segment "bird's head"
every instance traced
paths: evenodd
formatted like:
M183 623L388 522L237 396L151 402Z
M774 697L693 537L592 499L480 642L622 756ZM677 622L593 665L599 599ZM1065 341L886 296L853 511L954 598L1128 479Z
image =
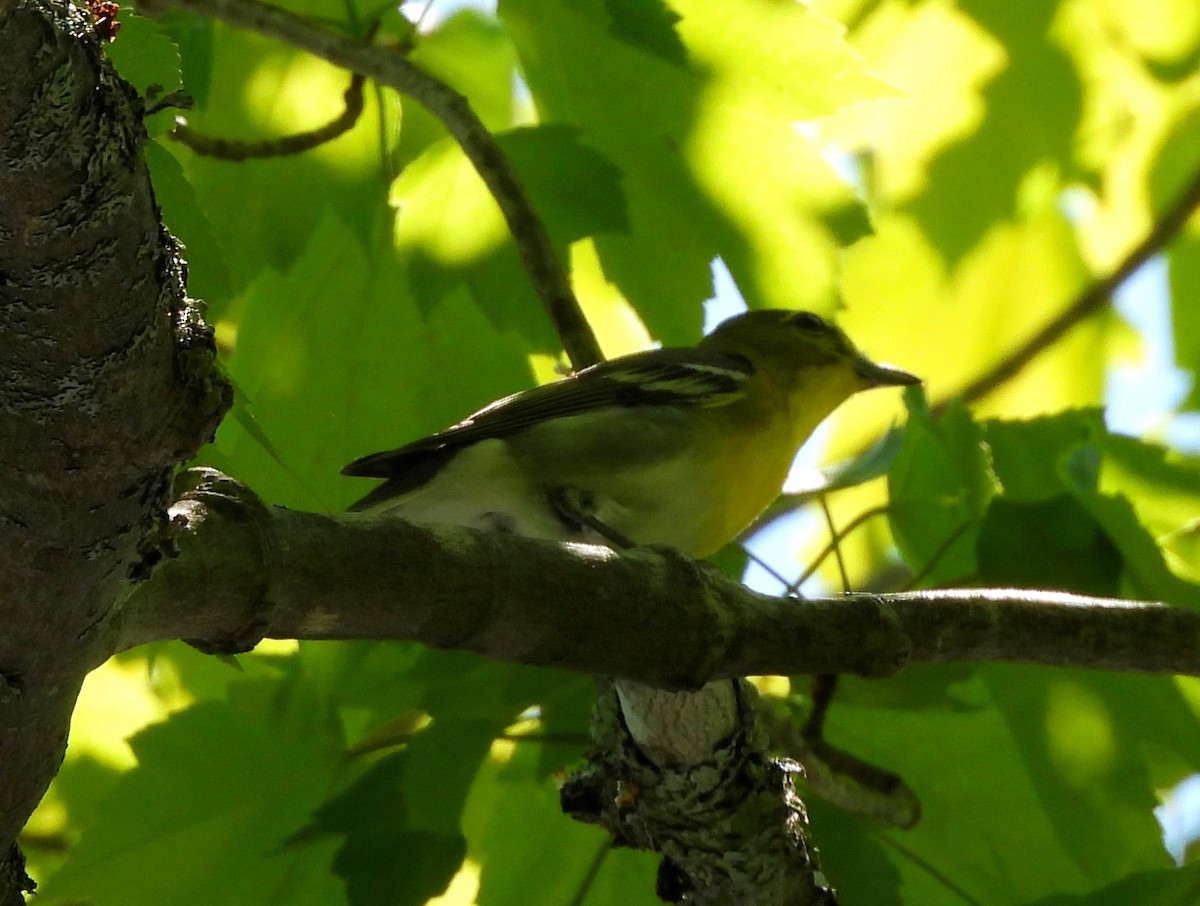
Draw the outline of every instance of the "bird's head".
M876 387L912 385L922 382L920 378L893 366L875 363L859 351L843 331L833 324L812 312L774 309L747 312L724 321L702 341L702 346L745 358L755 367L804 374L826 373L829 380L845 385L848 394Z
M793 412L804 415L802 430L809 430L853 394L876 387L913 385L921 382L921 378L893 366L876 363L861 353L841 329L818 315L805 311L767 309L748 312L726 320L702 340L701 346L741 358L750 363L755 373L767 379L791 397Z

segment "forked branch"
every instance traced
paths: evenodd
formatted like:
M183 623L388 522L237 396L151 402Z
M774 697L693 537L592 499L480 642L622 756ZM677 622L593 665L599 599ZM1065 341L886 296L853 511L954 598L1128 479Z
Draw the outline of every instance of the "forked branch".
M416 101L442 122L474 166L501 209L535 291L542 300L575 369L603 360L599 345L581 309L544 224L534 208L510 161L466 99L450 86L416 66L396 50L380 47L326 29L288 11L251 0L140 0L138 11L153 14L177 7L279 40L401 92Z

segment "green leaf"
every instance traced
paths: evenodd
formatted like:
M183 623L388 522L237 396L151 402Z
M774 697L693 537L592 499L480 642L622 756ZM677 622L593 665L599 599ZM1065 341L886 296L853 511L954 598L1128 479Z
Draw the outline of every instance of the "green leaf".
M207 102L212 76L214 37L214 25L212 19L182 10L168 10L155 19L162 32L168 35L178 50L183 88L199 108L204 108Z
M1130 8L1122 4L1112 8L1112 24L1120 29L1138 61L1157 78L1174 81L1196 72L1197 56L1200 52L1200 16L1196 7L1187 0L1156 0L1153 15L1146 15L1147 11Z
M825 470L826 485L821 489L828 491L856 486L883 476L889 472L903 445L904 431L894 428L888 430L860 456Z
M406 281L386 233L380 235L369 256L352 230L328 214L315 232L310 249L286 276L266 270L242 296L247 312L237 330L237 346L229 364L231 375L252 402L257 424L283 462L283 466L235 420L227 420L216 437L223 464L270 501L331 511L366 493L370 484L338 476L343 464L375 450L392 448L452 423L487 402L531 383L523 343L513 335L497 333L463 291L438 302L424 318L407 292ZM469 382L457 364L463 344L472 351Z
M979 520L991 498L999 489L982 429L962 407L955 406L935 423L920 409L912 410L902 444L889 475L889 520L901 554L913 570L920 571L932 566L925 579L933 585L973 575L978 569L973 552Z
M381 758L368 772L315 812L313 823L295 838L298 843L331 835L343 841L332 866L345 883L350 904L419 904L443 891L459 867L467 849L459 827L461 813L471 781L498 728L484 723L435 720L431 726L414 736L402 751Z
M1176 360L1180 367L1190 370L1193 376L1191 389L1183 404L1188 409L1200 409L1200 344L1200 315L1194 302L1200 286L1200 229L1193 218L1191 224L1167 250L1171 290L1172 322ZM1200 172L1200 111L1193 104L1173 124L1152 164L1149 181L1153 209L1160 215Z
M107 53L112 60L122 78L131 83L141 96L145 96L150 86L158 86L160 93L170 93L181 86L179 51L169 37L164 34L157 23L122 9L119 16L120 30L115 40L104 45Z
M682 66L687 63L687 50L677 30L677 25L682 17L664 3L657 0L605 0L605 6L610 18L609 29L613 36L660 57L667 62Z
M712 294L710 263L718 256L727 264L750 307L810 305L829 309L837 239L861 235L866 221L859 215L854 230L845 230L845 211L856 204L853 194L794 124L888 92L845 45L838 27L795 4L675 2L666 14L661 3L611 5L598 0L563 5L503 0L498 11L512 35L541 120L579 127L582 141L612 161L623 173L630 223L629 236L603 236L596 244L606 274L638 308L652 333L669 343L692 342L699 325L700 303ZM668 26L684 45L684 55L669 50Z
M500 146L510 158L531 198L535 208L544 219L553 237L563 244L588 236L627 233L629 228L625 199L621 190L621 173L605 156L580 141L577 128L561 125L547 125L534 128L515 129L497 136Z
M960 702L975 702L973 707L894 708L863 705L838 699L827 718L828 741L872 763L898 773L911 786L921 802L922 819L911 831L883 830L829 809L814 812L814 833L819 841L826 832L835 840L868 836L844 850L822 846L823 863L834 886L846 888L845 906L875 906L878 896L883 902L896 901L924 906L961 906L965 901L987 906L1005 906L1053 891L1083 888L1087 880L1057 836L1055 827L1039 798L1037 787L1019 758L1016 742L999 712L989 705L990 690L975 668L965 681L956 667L957 683L949 688L945 673L941 680ZM937 675L948 668L939 666L920 669L932 675L923 685L939 686Z
M250 402L238 385L231 379L234 392L234 398L230 415L245 432L262 447L263 451L281 468L286 471L290 468L270 438L260 425L251 408Z
M1200 511L1200 457L1183 453L1158 444L1119 435L1107 435L1103 441L1103 462L1098 491L1125 495L1134 507L1141 522L1158 538L1179 530L1194 520Z
M211 224L202 210L177 158L158 141L147 142L145 153L155 191L155 198L162 210L162 217L168 228L184 244L184 256L188 264L188 293L206 302L213 324L221 311L227 309L232 295L231 281L222 246Z
M470 9L463 9L450 16L430 33L420 35L411 57L414 62L445 81L467 98L473 109L489 129L497 131L517 125L520 107L514 94L516 71L515 53L508 35L498 27L495 19ZM446 127L420 104L410 98L400 97L399 134L391 137L394 143L391 155L394 175L401 172L435 143L447 137Z
M473 110L491 131L499 132L513 126L514 106L513 88L516 69L516 54L508 37L495 19L474 9L467 8L456 11L429 34L422 35L410 57L414 64L444 81L468 98ZM409 127L406 116L405 131Z
M1139 873L1091 892L1079 895L1054 895L1028 904L1028 906L1190 906L1200 900L1200 866L1193 865L1175 869L1167 869Z
M1180 408L1200 411L1200 310L1191 301L1200 297L1200 236L1188 234L1176 240L1168 253L1172 306L1172 328L1175 344L1175 363L1191 372L1192 378L1191 390L1180 404Z
M388 180L381 147L380 111L373 91L364 95L364 111L352 128L338 138L302 154L236 162L199 156L181 147L173 146L199 203L222 244L235 291L242 289L268 265L284 273L307 247L327 208L333 210L366 244L385 217ZM206 105L188 112L189 126L207 136L253 143L323 126L346 109L343 96L351 75L304 53L243 31L217 27L211 47L196 52L211 58L211 77Z
M1193 107L1183 110L1171 127L1153 163L1153 167L1149 175L1149 186L1154 211L1160 214L1174 201L1195 176L1200 166L1200 152L1196 143L1200 138L1200 110Z
M1131 596L1200 607L1200 586L1172 573L1153 534L1142 523L1126 495L1102 493L1106 487L1133 490L1162 533L1183 527L1200 499L1200 467L1196 462L1129 438L1108 436L1098 410L1082 410L1021 422L988 421L984 431L1005 496L992 503L979 538L981 578L988 583L1073 590L1084 593L1117 596L1127 591Z
M1188 764L1193 772L1200 764L1200 731L1190 716L1190 707L1170 679L1045 668L993 667L981 671L1003 718L1009 726L1019 756L1063 848L1085 872L1089 883L1079 890L1115 880L1134 872L1166 866L1170 860L1163 846L1161 829L1152 813L1159 800L1152 765L1163 762L1167 752L1173 772Z
M223 703L201 703L139 733L131 742L139 766L121 778L61 870L38 888L40 902L165 906L191 904L210 897L222 903L255 906L270 901L306 904L345 902L340 884L328 870L333 847L320 842L301 848L286 848L283 843L304 823L341 769L339 746L305 702L289 713L277 709L251 717Z
M827 722L827 738L836 745L901 775L921 799L923 820L910 831L888 831L809 799L814 835L821 844L824 868L847 906L874 906L881 902L958 906L965 902L1004 906L1058 892L1081 892L1128 874L1164 866L1168 861L1153 814L1157 788L1195 770L1200 751L1200 733L1185 698L1169 679L1002 665L979 666L968 671L938 665L907 671L886 686L911 684L912 699L897 698L868 680L845 680Z
M1090 514L1071 495L1064 493L1057 497L1036 503L1011 503L1006 497L993 499L980 526L977 547L980 583L987 586L1053 589L1103 597L1119 597L1122 559L1116 546Z
M878 826L869 819L852 815L825 803L811 794L805 801L815 839L820 840L822 870L838 893L838 903L847 906L903 906L906 901L901 895L902 869L897 864L896 854L886 848L885 841L880 839ZM923 901L935 906L942 900Z
M1067 487L1063 480L1064 464L1082 448L1093 447L1106 436L1102 412L1098 409L1079 409L1031 419L1017 420L991 420L985 423L986 439L1006 500L1015 503L1038 503L1059 497ZM1098 474L1090 477L1076 471L1078 480L1094 489Z
M466 286L497 328L520 330L539 349L555 352L561 347L541 302L534 293L500 211L470 162L450 139L436 143L408 167L393 187L392 202L398 211L396 250L406 259L414 296L426 311L461 286ZM497 137L543 216L564 267L568 244L581 238L627 228L618 172L604 157L579 142L576 130L561 125L519 129Z
M612 849L608 835L599 829L566 819L562 813L557 782L541 773L538 743L518 741L508 757L490 760L482 769L464 815L464 827L470 841L470 851L482 864L477 902L482 906L518 906L529 902L530 892L536 890L539 902L582 902L589 906L651 904L661 902L654 895L654 875L657 859L649 853ZM597 859L601 860L599 875L589 881L589 869Z
M1125 570L1124 576L1130 587L1129 596L1194 608L1200 608L1200 585L1180 578L1171 572L1155 539L1140 522L1129 501L1122 496L1082 493L1076 495L1084 507L1088 509L1120 550L1123 558Z
M982 242L952 270L911 219L891 214L876 218L876 235L860 241L845 253L842 287L847 309L838 320L861 347L920 374L932 399L950 400L977 378L993 371L1066 307L1087 282L1090 272L1080 254L1079 236L1050 193L1019 223L996 222ZM1095 406L1103 393L1106 355L1114 354L1114 340L1122 336L1118 318L1100 314L1079 325L1012 378L974 404L980 416L1032 417L1071 407ZM878 422L864 426L846 419L842 432L856 434L857 449L882 430Z
M539 745L537 772L540 779L561 777L567 769L577 767L590 745L590 724L595 695L595 683L593 678L573 675L561 679L554 689L540 698L540 733L543 738Z
M459 823L479 771L488 772L488 752L496 737L532 704L541 703L540 711L559 716L547 723L556 730L569 713L580 716L572 730L581 740L565 749L558 742L543 748L557 752L553 765L560 771L566 759L581 751L587 726L585 702L590 701L590 681L550 671L486 661L470 655L389 644L367 644L306 652L306 662L325 675L324 690L349 714L357 715L355 733L368 742L383 720L416 708L432 722L392 742L398 750L383 756L365 774L323 806L295 842L302 843L332 835L344 840L333 866L346 881L352 903L419 902L440 892L457 872L467 849ZM519 745L543 749L532 739ZM364 720L363 710L375 712Z
M742 545L735 543L730 543L714 554L707 557L706 561L714 566L724 574L734 579L740 579L744 574L747 567L751 561L748 551Z
M1048 163L1065 175L1073 170L1073 143L1082 108L1082 87L1070 59L1054 39L1050 21L1056 7L1042 4L1024 5L1018 9L990 0L969 0L958 7L999 40L1007 53L1007 66L982 93L986 112L983 123L966 139L945 151L929 166L926 190L909 208L948 262L955 263L978 242L993 222L1011 219L1018 214L1018 186L1036 166ZM1039 102L1030 105L1029 99L1035 92Z

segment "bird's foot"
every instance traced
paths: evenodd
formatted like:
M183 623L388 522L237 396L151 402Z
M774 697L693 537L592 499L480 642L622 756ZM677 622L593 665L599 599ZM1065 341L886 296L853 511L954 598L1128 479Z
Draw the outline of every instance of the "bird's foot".
M631 540L596 517L594 513L596 507L594 496L589 492L569 487L561 487L550 490L547 495L548 501L560 520L569 528L575 531L590 529L606 541L611 547L619 549L632 549L635 545Z

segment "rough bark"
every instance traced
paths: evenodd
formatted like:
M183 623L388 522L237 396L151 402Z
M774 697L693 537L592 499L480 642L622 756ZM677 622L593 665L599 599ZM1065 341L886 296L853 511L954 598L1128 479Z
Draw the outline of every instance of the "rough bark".
M84 13L66 2L10 0L0 5L0 265L0 418L0 462L0 605L3 609L0 657L0 852L7 850L61 763L74 699L85 674L108 656L103 628L124 581L144 568L154 551L174 467L212 435L229 397L214 369L214 347L197 309L184 295L184 266L177 244L162 227L141 151L145 138L137 95L114 75Z
M561 544L447 525L422 526L356 514L333 516L265 507L250 490L213 470L195 470L182 477L187 482L164 540L176 554L135 587L105 629L112 650L181 636L216 650L244 649L263 637L313 639L407 639L506 660L630 679L667 690L697 690L710 680L755 674L840 673L882 676L916 663L1004 661L1131 671L1200 675L1200 613L1185 608L1033 590L971 589L797 600L756 594L704 564L668 548L617 552L596 546Z
M711 683L698 693L665 693L634 683L602 683L592 727L593 744L586 767L572 776L561 792L563 809L577 819L605 826L618 844L653 850L661 855L656 893L667 902L747 906L836 906L836 895L826 882L809 830L807 813L793 785L800 765L768 755L765 739L756 730L753 688L740 680ZM703 729L713 715L731 715L733 726L717 728L711 737ZM639 715L643 726L631 727L630 715Z

